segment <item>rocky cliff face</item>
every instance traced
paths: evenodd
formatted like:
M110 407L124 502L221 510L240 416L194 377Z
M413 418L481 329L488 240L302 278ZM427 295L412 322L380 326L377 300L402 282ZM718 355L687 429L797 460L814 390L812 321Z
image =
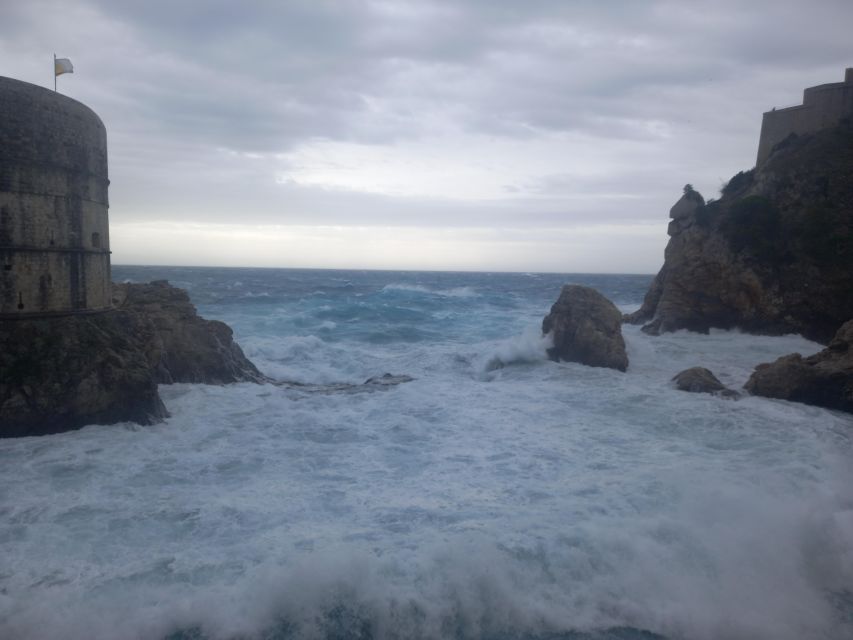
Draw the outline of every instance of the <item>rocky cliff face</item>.
M129 310L151 322L157 337L156 341L161 355L154 369L155 381L165 384L180 382L215 384L224 384L248 380L259 382L263 377L234 341L232 329L223 322L207 320L198 315L186 291L172 286L165 281L156 281L149 284L117 284L113 286L113 302L118 309Z
M646 323L644 330L654 333L683 329L706 332L710 327L729 328L738 327L749 332L773 334L798 333L826 344L843 322L853 317L853 124L846 123L837 128L784 141L759 169L735 175L724 189L720 200L705 203L699 194L689 188L670 212L669 242L665 252L665 263L650 289L640 310L625 319L633 323Z
M186 293L163 282L147 284L128 284L115 286L115 310L102 313L27 320L19 319L0 321L0 437L39 435L64 431L95 423L106 424L123 421L149 424L163 419L167 412L157 392L157 383L187 382L224 383L244 380L259 381L264 378L233 341L231 329L221 322L203 320L198 316Z
M12 320L0 322L0 417L0 436L7 437L45 434L70 430L94 423L111 423L126 420L146 425L160 420L168 414L157 392L157 382L152 374L162 355L162 346L150 321L131 311L117 310L95 315L57 317L38 320Z

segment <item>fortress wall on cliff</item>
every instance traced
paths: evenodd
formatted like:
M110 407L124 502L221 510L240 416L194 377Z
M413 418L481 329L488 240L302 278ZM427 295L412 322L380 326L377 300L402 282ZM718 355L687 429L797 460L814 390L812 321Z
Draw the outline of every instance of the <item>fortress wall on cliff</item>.
M837 125L843 118L853 115L853 68L848 68L845 73L845 82L826 84L804 89L803 104L767 112L763 114L761 131L756 164L760 165L767 159L775 146L791 134L801 135L811 133Z
M48 89L0 76L0 318L91 311L109 308L111 299L108 215L108 184L106 130L100 118L85 105Z

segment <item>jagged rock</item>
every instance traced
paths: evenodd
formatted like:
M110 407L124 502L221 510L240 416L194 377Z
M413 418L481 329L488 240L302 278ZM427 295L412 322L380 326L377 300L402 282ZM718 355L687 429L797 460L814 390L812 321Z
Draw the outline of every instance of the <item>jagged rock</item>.
M264 377L245 356L240 348L233 340L233 331L224 323L201 318L192 304L186 291L172 286L167 281L155 281L148 284L114 284L113 298L115 306L144 316L152 322L162 346L161 351L162 355L155 371L157 382L168 384L176 382L223 384L241 381L261 381Z
M39 435L70 430L90 424L107 424L124 421L149 424L162 420L168 414L157 392L157 383L186 382L223 383L245 380L261 382L264 378L233 341L231 329L221 322L203 320L198 316L186 293L164 283L115 285L115 309L101 313L32 319L18 318L0 322L0 437Z
M557 301L543 321L542 334L552 334L554 346L547 351L550 359L577 362L590 366L607 367L625 371L629 365L621 329L622 315L614 304L594 289L577 285L564 285Z
M88 424L127 421L148 424L161 420L167 413L157 392L157 384L152 373L161 357L161 346L152 323L138 314L128 311L111 311L106 313L35 319L17 319L0 322L0 415L0 437L39 435L75 429Z
M670 217L672 220L668 227L668 235L672 236L689 228L693 224L697 211L704 207L705 202L703 197L689 185L687 185L682 196L670 210Z
M683 391L701 393L708 393L721 396L735 398L739 397L738 393L724 386L708 368L698 367L693 367L680 372L673 377L672 381L675 382L676 388Z
M704 204L685 195L673 207L664 264L649 290L640 309L624 318L628 323L647 323L643 330L653 334L681 329L706 332L712 327L739 328L748 332L768 334L797 333L826 344L841 324L853 315L853 199L853 124L847 123L835 128L789 140L756 170L738 173L724 189L721 199Z
M853 319L841 326L827 348L816 354L805 358L797 353L781 357L774 362L758 365L745 386L751 394L800 402L853 413Z

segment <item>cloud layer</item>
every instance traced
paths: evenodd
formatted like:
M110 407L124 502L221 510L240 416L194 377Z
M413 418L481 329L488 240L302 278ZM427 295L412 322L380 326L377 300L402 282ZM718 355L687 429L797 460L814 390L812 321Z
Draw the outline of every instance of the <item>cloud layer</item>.
M104 119L110 135L114 260L178 262L187 256L151 250L124 233L144 223L148 246L187 224L210 249L198 255L212 261L222 249L221 224L247 234L274 227L322 228L311 246L316 266L360 266L360 257L341 265L339 243L372 228L382 240L391 267L416 230L432 239L408 267L453 267L440 250L441 229L453 230L453 254L467 245L472 256L485 246L519 248L515 238L580 238L590 251L549 252L546 262L532 240L502 266L498 249L464 268L547 268L553 270L602 270L594 255L611 255L612 271L657 269L668 207L688 181L711 197L727 177L753 163L762 111L799 102L803 87L841 79L844 67L853 65L848 39L853 10L849 2L669 2L374 0L291 2L89 2L30 2L4 8L0 29L0 73L47 86L51 82L49 61L52 50L75 61L76 75L60 77L60 90L92 106ZM637 240L637 256L624 256L631 233ZM636 229L662 229L655 241ZM251 250L234 258L253 265ZM279 266L291 264L282 250Z

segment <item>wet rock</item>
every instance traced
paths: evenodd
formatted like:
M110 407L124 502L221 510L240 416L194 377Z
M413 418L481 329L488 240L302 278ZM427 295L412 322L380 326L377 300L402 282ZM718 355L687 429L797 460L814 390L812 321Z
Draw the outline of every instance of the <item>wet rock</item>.
M552 335L553 347L547 350L550 359L576 362L591 366L614 368L624 372L627 368L628 361L621 329L622 315L612 302L592 288L576 285L564 285L557 301L543 321L542 333Z
M677 389L684 391L698 393L708 393L733 398L740 397L736 391L729 389L718 380L711 371L703 367L693 367L680 372L674 376L672 380L675 384Z
M386 387L395 386L404 383L410 382L414 380L411 376L404 374L394 374L386 373L381 376L374 376L367 379L364 383L364 385L370 385L378 387Z
M371 377L361 384L347 383L336 383L322 384L304 383L296 381L278 380L267 378L263 382L307 394L322 394L329 395L345 393L349 394L365 392L384 391L398 385L413 381L413 377L403 374L394 374L386 373L380 376Z
M853 413L853 320L849 320L840 328L826 349L806 358L797 353L781 357L774 362L758 365L745 386L751 394L794 401Z
M157 281L146 284L114 284L113 300L117 307L147 318L153 325L159 340L162 344L161 357L155 369L156 381L166 384L178 382L214 384L224 384L243 381L261 382L264 378L257 369L246 357L233 339L233 331L225 323L205 319L199 316L186 291L172 286L167 281Z
M42 435L75 429L90 424L108 424L127 421L148 425L169 416L157 392L157 383L194 382L219 384L240 381L264 381L263 377L233 341L231 329L221 322L205 320L199 317L186 292L162 282L116 285L114 291L115 309L106 312L32 319L20 318L0 321L0 437Z
M0 322L0 424L0 437L40 435L76 429L88 424L105 424L123 421L150 424L161 420L168 415L158 393L153 372L161 357L162 346L150 321L129 311L112 311L98 314L35 319L17 319Z

